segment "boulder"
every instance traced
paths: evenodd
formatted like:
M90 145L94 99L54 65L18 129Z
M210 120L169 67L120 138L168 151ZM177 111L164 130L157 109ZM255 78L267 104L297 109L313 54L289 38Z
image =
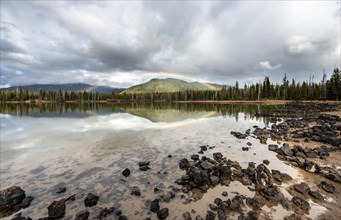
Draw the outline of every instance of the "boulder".
M9 188L4 190L1 190L0 193L0 212L12 209L13 207L14 206L20 204L24 199L26 197L24 189L23 191L19 186L13 186Z

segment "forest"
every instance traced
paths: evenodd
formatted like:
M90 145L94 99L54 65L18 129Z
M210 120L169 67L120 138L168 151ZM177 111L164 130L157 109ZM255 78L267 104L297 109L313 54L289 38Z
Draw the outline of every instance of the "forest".
M339 68L335 68L329 80L325 73L319 82L314 82L314 77L310 77L308 81L297 82L293 79L289 80L285 73L281 83L271 83L267 75L262 82L249 85L245 84L241 87L237 80L234 86L223 86L221 90L190 90L166 93L166 92L145 93L131 94L122 93L118 94L104 94L97 92L96 93L83 91L78 92L60 91L47 91L41 90L38 92L24 90L20 87L13 91L3 90L0 91L0 101L3 102L13 101L62 102L74 101L81 102L89 102L106 101L119 102L123 101L130 102L161 102L184 101L217 100L248 100L252 101L257 100L339 100L341 97L341 72Z

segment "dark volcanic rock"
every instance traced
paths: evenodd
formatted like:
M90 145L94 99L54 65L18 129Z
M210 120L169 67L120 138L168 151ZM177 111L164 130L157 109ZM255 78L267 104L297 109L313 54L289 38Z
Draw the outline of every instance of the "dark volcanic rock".
M207 171L199 169L200 168L194 167L190 167L188 171L187 170L187 175L190 177L193 182L193 186L197 186L198 187L206 185L210 185L210 179Z
M279 147L279 152L277 153L279 153L286 156L291 156L289 157L293 156L293 151L290 149L288 144L283 144L283 145L280 149Z
M244 151L248 151L249 149L249 147L242 147L243 152Z
M207 161L203 161L200 165L204 170L213 170L214 166L215 165Z
M8 216L17 211L21 209L20 204L24 199L26 197L24 189L23 191L19 186L18 186L12 186L12 187L0 191L0 217L4 217Z
M23 208L29 207L31 203L34 199L34 197L32 196L27 196L23 201L22 199L21 206Z
M163 220L167 218L169 214L168 208L164 208L160 209L158 212L157 210L157 215L158 219Z
M293 187L295 190L296 191L302 194L308 194L310 192L310 188L306 183L302 182L298 184L295 184Z
M150 210L151 212L155 212L159 211L160 207L159 205L159 201L160 200L156 199L152 201L150 206Z
M247 134L243 134L239 132L237 132L231 131L230 133L234 136L239 139L245 139L248 135Z
M214 220L216 216L217 215L213 212L208 210L206 214L206 218L204 219L209 220Z
M65 187L61 187L57 190L56 194L57 192L58 194L66 192L66 187L64 186Z
M322 195L317 191L311 191L310 190L309 195L318 200L323 200L324 199Z
M191 159L195 161L199 160L199 155L197 154L193 154L192 156L191 154Z
M207 151L207 146L205 145L201 146L200 145L201 151Z
M183 213L184 220L192 220L191 214L188 212L184 212L186 213Z
M332 185L324 181L322 181L317 185L325 191L329 193L333 193L335 190L335 186Z
M298 207L306 211L309 211L310 210L310 206L308 202L301 198L297 196L295 196L292 198L292 202Z
M269 146L268 144L268 149L271 151L277 151L278 149L278 145L274 144L270 144Z
M226 214L224 210L220 209L219 208L217 212L218 216L218 220L226 220L227 218L226 219Z
M141 194L141 192L138 186L135 186L132 188L131 195L140 196Z
M75 220L87 220L89 216L90 213L86 210L85 210L78 212L76 215Z
M138 168L142 171L146 171L150 169L148 165L143 165L145 166L141 166Z
M263 163L267 165L271 164L270 163L270 161L268 160L263 160Z
M185 158L184 158L180 160L179 165L180 169L184 169L188 168L189 164L189 161Z
M213 153L213 156L214 160L219 161L223 158L223 155L219 152L215 152L217 153Z
M219 184L220 178L216 176L210 176L210 180L212 184L212 185L216 185Z
M122 175L125 177L128 177L130 174L130 170L127 168L122 171Z
M142 161L138 163L139 165L139 167L148 166L150 163L150 161Z
M118 218L118 220L127 220L128 218L124 215L120 215Z
M65 199L60 199L62 200L55 201L51 203L48 207L48 217L53 219L58 218L63 218L65 214Z
M84 203L86 207L91 207L96 205L99 199L99 197L91 193L89 193L86 198L85 197Z
M230 205L230 209L234 211L241 211L242 207L241 207L244 203L242 197L240 195L236 195L232 200Z

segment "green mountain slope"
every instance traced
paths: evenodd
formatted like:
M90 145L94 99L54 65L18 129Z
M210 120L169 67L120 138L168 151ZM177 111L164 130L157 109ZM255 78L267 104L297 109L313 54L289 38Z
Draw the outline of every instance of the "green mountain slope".
M142 93L161 92L173 92L189 90L207 90L207 87L206 87L202 85L193 83L189 83L185 81L177 79L169 78L165 78L167 79L153 79L145 83L133 86L125 90L124 91L124 92L129 94L134 93Z

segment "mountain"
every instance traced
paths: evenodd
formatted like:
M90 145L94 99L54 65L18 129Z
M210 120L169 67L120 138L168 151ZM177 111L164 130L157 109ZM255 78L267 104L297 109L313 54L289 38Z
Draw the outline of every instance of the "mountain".
M58 90L67 91L72 91L76 92L85 90L89 92L97 92L105 94L118 93L122 92L125 88L114 88L107 86L94 86L89 84L81 83L69 83L65 84L37 84L22 86L20 86L23 89L23 90L38 91L41 89L47 91L60 91ZM13 87L3 88L0 90L16 90L19 86L12 86Z
M165 78L167 79L152 79L148 82L133 86L125 90L124 91L124 92L129 94L134 93L142 93L161 92L173 92L189 90L206 90L210 89L206 86L202 84L196 83L190 83L182 80L170 78Z

